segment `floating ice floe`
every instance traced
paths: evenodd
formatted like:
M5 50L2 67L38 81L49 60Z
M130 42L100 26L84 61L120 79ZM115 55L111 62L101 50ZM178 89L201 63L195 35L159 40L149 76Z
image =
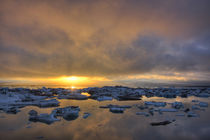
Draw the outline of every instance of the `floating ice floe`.
M56 107L59 106L59 104L60 102L55 99L51 99L51 100L41 100L41 101L36 101L37 103L34 103L34 105L39 106L39 107ZM33 104L33 103L32 104Z
M208 107L208 103L206 102L199 102L199 106L202 107Z
M184 108L184 106L182 102L174 102L171 104L173 108L177 109Z
M178 110L173 108L163 108L158 110L161 112L178 112Z
M57 116L61 116L66 120L75 120L79 115L80 108L77 106L66 106L68 107L61 108L57 108L52 111L52 113L56 115Z
M97 101L98 97L105 96L111 97L118 100L140 100L142 95L145 95L145 93L143 89L137 88L131 88L119 86L113 86L115 87L109 86L104 86L106 87L98 88L99 87L87 88L83 89L82 92L86 92L90 94L91 95L90 98L95 99L96 99Z
M61 94L57 97L60 99L69 99L80 100L84 100L88 99L88 96L80 94L81 93L70 93L68 94L64 95L66 94Z
M10 114L15 114L19 112L20 112L19 108L14 106L2 106L1 105L0 110L2 110L7 113Z
M154 110L155 112L154 108L149 108L148 110L149 114L153 116L154 114Z
M29 92L28 90L18 89L16 90L9 90L7 91L3 90L3 92L0 92L0 110L2 110L7 113L12 113L14 114L20 111L19 109L26 106L30 106L47 107L52 107L59 106L59 101L58 101L55 99L49 99L48 101L46 96L44 96L36 95L32 93L27 93ZM16 92L18 91L24 92L22 93Z
M110 108L114 107L127 108L131 108L131 106L129 105L114 105L110 104L105 106L100 106L100 108Z
M31 115L29 117L29 121L38 122L42 122L47 124L51 124L56 121L60 121L60 119L57 119L54 113L49 114L45 113L43 113L39 115L38 114L35 110L32 110L27 114Z
M124 95L122 96L118 96L118 98L120 101L127 100L141 100L140 96L136 96L128 95Z
M193 105L191 106L192 110L203 110L201 108L196 105Z
M10 103L9 105L17 106L22 107L31 105L29 106L47 107L55 107L59 106L60 102L56 99L51 99L47 100L39 100L24 102L18 102Z
M148 106L146 106L140 105L142 106L137 106L138 108L142 110L147 109L148 109Z
M112 100L113 98L109 96L100 96L96 98L98 99L96 100L101 101Z
M110 112L115 113L123 113L125 109L125 108L116 107L113 107L109 108Z
M199 100L192 100L192 102L199 102Z
M66 120L70 121L71 120L76 120L74 119L78 118L80 109L78 106L70 106L62 108L57 108L52 111L51 114L44 113L39 115L38 114L35 110L31 110L28 114L30 115L29 118L30 121L37 122L42 122L47 124L51 124L56 121L60 121L61 120L56 117L62 117Z
M210 97L210 94L206 93L202 93L195 95L198 97L204 97L205 98Z
M187 113L187 116L190 117L199 117L199 115L195 113L190 111L190 112Z
M131 106L125 105L119 106L121 105L112 105L110 104L106 106L100 106L100 108L109 108L110 112L115 113L123 113L126 108L131 108Z
M154 102L156 101L148 102L147 101L143 104L148 105L152 105L158 107L165 107L166 106L166 102Z

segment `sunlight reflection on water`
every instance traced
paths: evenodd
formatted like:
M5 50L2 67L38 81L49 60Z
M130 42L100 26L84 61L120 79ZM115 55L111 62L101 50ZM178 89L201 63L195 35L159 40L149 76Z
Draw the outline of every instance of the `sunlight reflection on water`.
M81 94L84 95L88 96L88 97L92 95L86 92L82 92Z

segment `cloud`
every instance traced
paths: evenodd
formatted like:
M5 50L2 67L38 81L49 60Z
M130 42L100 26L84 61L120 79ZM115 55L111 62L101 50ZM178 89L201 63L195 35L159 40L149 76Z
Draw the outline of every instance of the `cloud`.
M96 1L92 0L84 1L77 0L45 1L27 1L23 0L17 1L10 1L2 0L0 9L0 77L55 77L63 75L105 76L106 77L124 75L146 74L150 73L155 74L161 74L170 73L171 75L176 72L185 73L191 72L198 73L209 74L210 69L210 65L208 61L210 58L210 42L208 38L210 37L210 10L208 6L210 3L208 0L176 0L154 0L150 1L142 0L121 0L114 1L110 0Z

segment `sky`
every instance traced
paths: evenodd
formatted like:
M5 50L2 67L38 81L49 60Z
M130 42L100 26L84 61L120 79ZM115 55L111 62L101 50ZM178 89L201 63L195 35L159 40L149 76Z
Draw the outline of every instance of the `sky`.
M14 82L24 82L53 83L61 81L68 83L77 81L77 83L92 81L91 84L99 83L100 81L125 83L146 81L159 82L184 82L209 83L210 69L210 0L17 0L0 0L0 83Z

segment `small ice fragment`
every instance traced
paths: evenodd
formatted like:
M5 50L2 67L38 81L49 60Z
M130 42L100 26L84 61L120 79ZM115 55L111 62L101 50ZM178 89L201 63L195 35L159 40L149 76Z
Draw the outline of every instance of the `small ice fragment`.
M191 117L198 117L199 115L193 112L188 112L188 115L186 116Z
M143 115L147 117L149 116L149 113L145 112L136 112L136 115Z
M114 98L107 96L101 96L97 98L98 101L102 101L111 100Z
M31 116L35 116L38 115L37 111L33 110L30 110L28 114Z
M143 110L148 108L148 106L138 106L139 109Z
M85 112L83 116L84 119L88 118L91 114L86 112Z
M173 108L164 108L159 110L161 111L159 112L178 112L178 110Z
M114 105L110 104L105 106L100 106L100 108L110 108L114 107L121 108L131 108L131 106L127 105Z
M206 93L201 93L196 96L200 97L204 97L205 98L210 97L210 94Z
M54 99L49 99L51 100L44 100L38 101L37 106L42 107L55 107L59 106L59 102L60 103L58 100Z
M172 107L178 109L185 107L184 106L182 102L174 102L173 104L172 102Z
M199 102L199 100L192 100L192 102Z
M206 102L200 102L199 105L201 107L208 107L208 103Z
M110 110L110 112L117 113L123 113L125 109L126 108L116 107L111 107Z
M200 110L200 108L198 106L194 105L192 105L192 110Z
M166 106L166 102L157 102L151 101L153 102L145 102L145 105L153 105L157 107L165 107Z
M33 128L31 126L27 126L26 128Z

